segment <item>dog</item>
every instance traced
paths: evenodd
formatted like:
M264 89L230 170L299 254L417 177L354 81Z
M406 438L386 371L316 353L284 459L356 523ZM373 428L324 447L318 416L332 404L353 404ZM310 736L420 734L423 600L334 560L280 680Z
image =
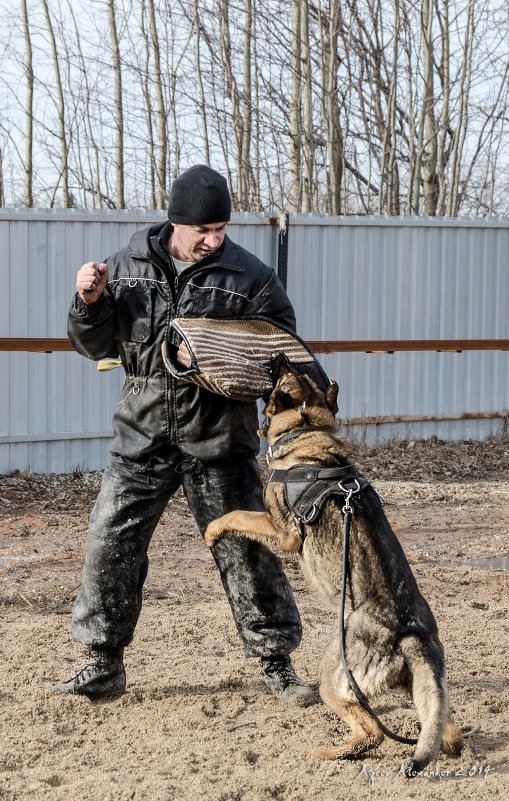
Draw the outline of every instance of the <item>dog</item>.
M390 526L379 495L348 461L346 443L338 437L336 421L338 385L333 381L324 393L310 379L292 366L284 354L277 354L272 363L274 387L265 409L265 432L268 442L269 480L265 488L265 512L233 511L210 523L204 537L209 546L225 535L245 536L288 553L298 553L305 574L313 585L338 611L342 580L343 506L346 500L353 510L348 570L347 595L349 613L345 623L345 654L347 666L364 696L371 700L390 688L401 687L412 694L420 724L420 732L407 776L418 774L441 750L448 755L460 755L463 743L462 733L450 717L444 653L434 616L421 593L400 544ZM319 670L319 690L322 701L351 727L351 739L337 747L313 749L309 756L320 759L356 758L380 744L385 736L379 724L360 704L350 686L340 655L340 636L336 634L325 652ZM304 519L294 512L302 507L302 499L313 490L308 477L333 474L335 469L345 490L342 497L333 492L339 488L338 480L321 482L323 509L318 519L308 523L316 512L317 501ZM284 481L297 471L297 481ZM348 487L357 491L346 499Z

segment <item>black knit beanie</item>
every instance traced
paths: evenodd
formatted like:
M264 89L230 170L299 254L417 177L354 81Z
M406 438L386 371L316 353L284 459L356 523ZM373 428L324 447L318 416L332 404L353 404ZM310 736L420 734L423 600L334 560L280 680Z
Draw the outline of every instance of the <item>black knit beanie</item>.
M170 192L168 215L170 222L186 225L202 225L229 221L231 214L231 201L226 179L216 171L205 165L195 165L184 172L173 181Z

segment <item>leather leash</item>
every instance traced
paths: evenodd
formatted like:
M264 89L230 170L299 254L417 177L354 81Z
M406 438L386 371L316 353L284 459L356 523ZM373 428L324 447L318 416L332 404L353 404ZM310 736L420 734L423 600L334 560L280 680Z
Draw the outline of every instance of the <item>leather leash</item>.
M365 696L360 689L346 663L345 648L345 632L344 621L346 594L346 584L348 568L350 530L353 513L353 508L350 504L351 496L359 491L360 487L354 490L349 490L346 497L345 504L342 508L342 512L344 516L341 589L340 604L340 652L342 664L350 686L356 697L359 703L377 723L384 734L390 738L404 744L416 745L418 739L402 737L392 732L385 727L369 704Z

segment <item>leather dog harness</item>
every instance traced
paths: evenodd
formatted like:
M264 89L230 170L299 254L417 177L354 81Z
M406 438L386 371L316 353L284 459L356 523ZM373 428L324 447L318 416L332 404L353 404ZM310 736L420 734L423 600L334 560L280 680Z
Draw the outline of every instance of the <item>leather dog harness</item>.
M298 522L306 525L316 523L319 519L326 503L330 498L339 496L343 499L351 492L355 494L369 486L370 482L362 476L352 474L352 465L324 467L314 464L298 464L286 470L274 470L269 474L265 487L272 482L284 484L284 497L286 503Z
M282 483L284 487L284 498L296 521L300 524L302 539L306 536L305 525L316 523L320 518L326 503L331 497L348 497L370 486L370 481L355 473L354 465L348 464L342 466L299 463L286 470L271 470L265 483L264 493L269 483ZM276 451L303 434L310 433L310 429L302 429L282 435L268 450L268 456L272 457Z

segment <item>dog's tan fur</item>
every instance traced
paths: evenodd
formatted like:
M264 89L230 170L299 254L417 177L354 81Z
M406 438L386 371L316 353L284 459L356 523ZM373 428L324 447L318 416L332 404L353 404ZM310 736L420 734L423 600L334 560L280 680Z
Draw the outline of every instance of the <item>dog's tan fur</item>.
M412 763L413 771L421 770L441 750L455 756L462 751L462 734L450 717L443 649L433 615L421 594L399 543L391 529L377 494L369 487L355 497L350 546L349 614L345 624L347 663L359 687L369 699L390 688L400 685L412 693L421 727ZM300 529L286 503L282 483L269 483L266 492L266 512L234 511L211 523L204 537L210 546L223 535L246 536L289 553L300 553L302 566L313 586L339 610L343 530L342 501L329 498L319 521L306 527L307 533L303 543ZM279 378L265 410L269 423L267 434L269 446L274 445L283 433L304 429L308 432L276 449L270 464L271 469L285 470L297 464L312 463L341 466L348 464L345 443L336 435L337 385L333 382L326 393L321 392L310 379L297 373L284 358L278 366ZM353 758L380 744L385 738L376 721L360 706L349 686L340 657L339 635L335 634L320 665L320 694L323 701L351 727L352 738L337 748L314 749L310 755L320 759Z

